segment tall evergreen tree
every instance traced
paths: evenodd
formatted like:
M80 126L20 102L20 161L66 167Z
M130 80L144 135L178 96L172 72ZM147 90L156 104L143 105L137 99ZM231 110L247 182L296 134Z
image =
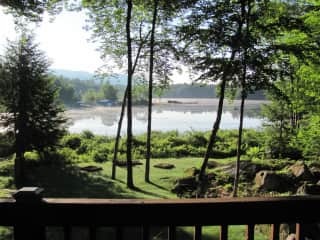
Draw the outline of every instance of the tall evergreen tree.
M7 113L4 117L6 124L14 129L15 141L15 151L16 155L15 162L15 180L17 188L23 185L25 175L24 158L24 153L29 150L37 150L43 158L48 150L54 147L59 139L64 133L64 129L63 125L66 121L62 114L63 110L55 99L57 95L52 80L48 75L48 71L49 63L44 53L39 50L37 44L34 44L32 35L23 33L18 41L14 42L10 42L3 59L1 60L0 87L1 102L6 108Z

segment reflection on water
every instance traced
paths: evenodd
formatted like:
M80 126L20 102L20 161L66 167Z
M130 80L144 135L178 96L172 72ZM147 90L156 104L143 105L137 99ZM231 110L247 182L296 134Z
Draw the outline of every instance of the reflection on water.
M217 105L181 104L158 104L153 106L152 125L152 130L163 131L177 130L181 132L192 130L196 130L203 131L211 129L216 116ZM71 120L69 131L73 133L79 133L85 130L90 130L95 134L112 136L116 134L118 120L120 113L120 107L93 107L95 108L79 109L72 109L67 111L67 115ZM221 126L222 129L236 129L239 125L239 107L235 104L225 106L226 107L222 117ZM245 128L257 128L261 126L263 120L259 117L260 109L260 104L254 103L256 104L248 104L247 108L245 112L244 125ZM133 130L134 134L138 134L146 132L147 124L147 107L135 107L133 110ZM124 118L122 131L123 135L126 131L126 118Z

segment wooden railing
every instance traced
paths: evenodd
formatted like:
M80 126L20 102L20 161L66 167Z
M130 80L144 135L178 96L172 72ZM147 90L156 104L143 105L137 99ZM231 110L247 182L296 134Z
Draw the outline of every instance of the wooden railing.
M220 226L220 239L228 239L228 225L247 225L246 240L254 239L254 225L259 224L272 224L270 239L279 239L279 227L281 223L296 223L296 239L303 239L303 228L304 224L320 222L320 196L297 196L293 197L214 199L184 199L162 200L112 199L62 199L42 198L40 188L24 188L14 193L14 199L0 199L0 226L13 226L15 240L37 239L44 240L46 236L45 232L47 226L62 226L64 230L64 240L71 240L71 228L76 226L87 227L89 231L89 240L96 239L96 231L99 227L106 226L114 227L117 240L123 239L123 228L133 226L142 228L142 240L150 239L150 226L163 226L168 228L168 240L176 240L176 226L194 226L194 240L202 239L202 226Z

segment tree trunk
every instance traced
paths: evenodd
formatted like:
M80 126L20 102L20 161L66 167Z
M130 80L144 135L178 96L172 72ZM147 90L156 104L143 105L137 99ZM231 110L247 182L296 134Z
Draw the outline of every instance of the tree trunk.
M279 158L282 158L283 157L284 147L285 149L283 136L284 126L284 121L283 117L281 117L280 122L279 136L280 144L279 149L279 153L277 154Z
M222 115L223 105L227 78L229 75L231 64L230 62L224 69L223 72L222 81L221 83L218 107L216 118L209 140L209 141L204 158L200 171L199 176L200 192L202 192L204 185L204 180L205 172L211 152L216 140L217 133L219 129L220 124ZM231 63L234 59L236 51L234 50L231 55L230 57L230 61Z
M124 116L125 107L127 98L127 88L126 88L123 99L121 107L120 119L119 120L117 129L117 133L115 141L114 153L112 165L112 179L116 179L116 168L117 156L119 145L121 131L123 118Z
M16 155L14 163L14 176L16 188L18 189L22 187L23 187L24 178L23 167L24 159L24 155L23 151L17 150L16 151Z
M127 9L126 30L127 45L128 65L128 73L127 94L127 148L127 187L130 188L134 188L133 178L132 165L132 81L133 73L132 52L132 46L131 31L130 26L132 9L133 5L132 0L127 0Z
M204 179L205 172L210 155L215 142L220 123L221 121L223 106L225 91L226 83L226 79L225 77L222 81L220 89L220 93L217 113L216 119L211 133L209 141L204 158L200 171L199 176L199 178L200 183L201 185Z
M23 140L20 135L21 135L21 120L20 118L21 116L14 113L14 117L15 121L14 125L15 143L15 151L14 170L14 176L15 184L17 189L23 187L24 181L24 147Z
M235 171L235 175L233 193L233 197L237 197L239 180L240 174L240 168L241 152L242 138L243 126L244 108L245 101L246 97L245 93L243 91L245 90L242 90L241 98L240 115L240 119L238 136L237 151L236 167Z
M19 132L16 136L15 151L16 156L15 157L14 170L15 184L17 189L23 187L24 182L25 178L24 173L24 146L23 141L19 135L20 135Z
M150 167L151 147L151 130L152 110L152 99L153 81L153 77L154 57L154 43L155 27L157 18L157 14L158 0L154 0L154 7L152 23L151 35L150 44L150 50L149 71L149 80L148 101L148 119L147 132L146 155L145 176L145 180L146 182L150 182Z
M242 142L243 124L244 112L244 108L245 100L247 96L246 89L247 67L247 62L248 58L247 51L247 47L243 46L244 53L242 61L243 67L241 83L241 97L240 116L240 120L238 134L237 150L237 154L235 170L235 175L233 191L232 195L233 197L237 197L238 193L238 189L240 174L240 164L241 156L242 148L241 150ZM250 34L249 27L250 20L249 16L251 12L251 7L250 2L243 1L245 2L241 2L241 12L242 18L246 23L245 28L246 26L246 32L247 38ZM240 25L242 29L243 24L244 23L240 24ZM246 8L248 12L246 14Z

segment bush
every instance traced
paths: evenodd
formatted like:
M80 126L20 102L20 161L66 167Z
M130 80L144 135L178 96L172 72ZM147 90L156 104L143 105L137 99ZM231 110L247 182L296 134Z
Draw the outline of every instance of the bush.
M177 147L172 147L171 152L172 157L184 157L190 155L189 146L185 144L184 145L176 146Z
M108 160L108 157L109 149L105 147L101 147L101 145L97 150L93 152L92 157L93 155L93 160L96 162L100 163L104 162Z
M140 146L144 147L146 146L146 142L138 138L134 137L132 139L132 145L134 148L138 147L142 147Z
M242 141L243 145L243 150L247 151L246 150L251 148L252 147L259 147L263 146L264 142L264 132L251 129L244 129L243 133L243 137Z
M66 148L63 148L59 149L57 153L55 153L56 161L59 162L63 162L71 164L74 163L80 162L79 156L76 154L74 150L64 147Z
M236 156L237 151L234 149L233 149L229 151L228 152L216 150L213 150L210 155L211 158L227 158Z
M151 151L151 158L161 158L194 157L203 157L207 147L208 139L210 132L200 132L192 131L184 134L180 134L176 131L164 132L152 132ZM115 139L109 138L102 136L95 136L89 131L84 131L81 135L77 134L72 134L65 136L62 142L63 145L74 151L69 153L72 155L73 161L89 161L104 162L113 156ZM232 157L236 155L237 131L235 130L221 130L217 139L213 154L210 156L217 158L221 158ZM133 159L144 159L146 152L146 134L135 136L133 140L133 151L132 153ZM247 147L260 145L255 143L261 134L254 130L248 130L246 137L248 138L244 144ZM126 160L126 137L120 139L118 153L118 160ZM74 159L76 155L78 159Z
M184 137L181 137L177 135L178 136L172 137L171 135L168 139L169 143L171 147L176 147L181 146L185 144L187 144L187 140L185 139L182 138Z
M7 132L9 133L0 133L0 157L6 157L14 153L14 137L12 132Z
M84 154L79 156L79 161L82 163L88 163L92 162L92 156L88 154Z
M208 140L205 136L203 132L198 132L192 131L187 134L187 142L194 147L203 147L207 145L208 144Z
M25 152L24 156L26 160L32 161L36 161L40 160L40 157L38 153L34 151L32 152Z
M14 167L13 162L13 161L4 161L0 163L0 174L2 177L5 176L13 176Z
M254 147L250 147L246 152L246 154L249 158L250 159L252 160L261 158L263 156L263 152L259 147L255 146Z
M320 155L320 116L313 116L306 122L304 122L304 126L299 130L298 137L298 144L301 148L304 156L308 158L319 159Z
M82 143L81 146L79 146L77 150L77 154L83 154L87 153L88 149L88 145L84 143Z
M80 147L81 143L81 138L77 136L71 135L69 135L63 139L64 145L65 146L75 150L76 149Z
M81 134L82 137L86 139L93 139L95 136L92 132L88 130L84 130Z

